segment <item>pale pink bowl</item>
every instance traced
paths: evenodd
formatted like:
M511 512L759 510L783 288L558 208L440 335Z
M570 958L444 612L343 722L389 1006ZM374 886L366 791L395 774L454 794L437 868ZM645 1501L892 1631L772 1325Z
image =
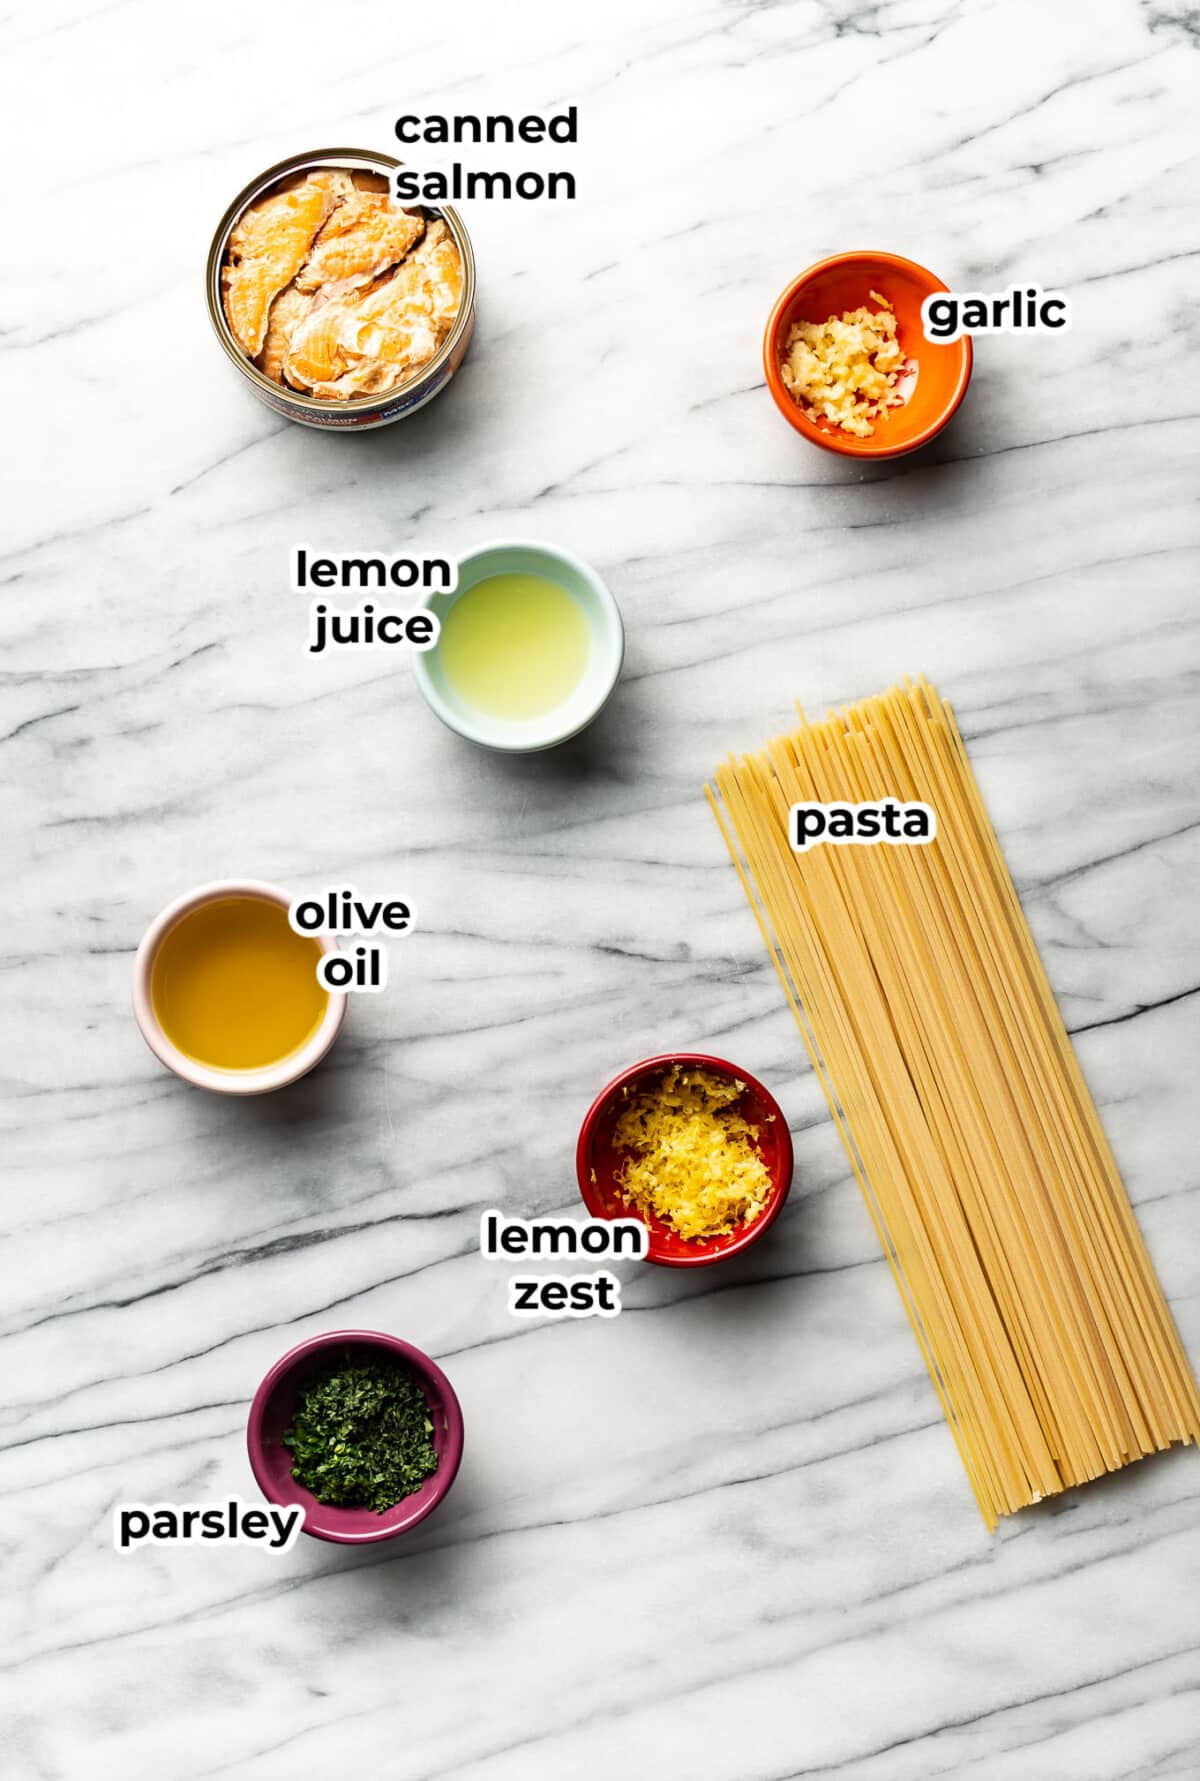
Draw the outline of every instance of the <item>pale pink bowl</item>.
M248 1421L247 1442L252 1471L266 1499L280 1506L302 1505L305 1512L303 1532L325 1541L359 1545L383 1541L407 1531L425 1519L448 1493L457 1474L463 1453L463 1421L460 1403L446 1375L427 1354L406 1342L383 1333L351 1330L317 1336L298 1345L272 1367L255 1394ZM293 1455L281 1442L289 1426L299 1393L309 1379L345 1350L361 1350L366 1355L388 1354L406 1363L417 1377L429 1404L438 1469L418 1491L381 1514L366 1508L347 1508L321 1504L292 1476Z
M145 934L135 956L132 990L135 1017L145 1042L163 1064L189 1083L214 1092L236 1095L257 1095L282 1087L302 1077L324 1058L339 1033L346 1011L346 994L330 990L324 1018L306 1043L274 1064L256 1069L231 1070L215 1068L190 1057L178 1049L165 1034L154 1011L151 984L155 955L165 935L181 918L204 903L234 897L258 898L288 909L292 900L285 891L264 882L231 880L208 883L175 900L158 915ZM339 950L329 935L313 935L326 954Z

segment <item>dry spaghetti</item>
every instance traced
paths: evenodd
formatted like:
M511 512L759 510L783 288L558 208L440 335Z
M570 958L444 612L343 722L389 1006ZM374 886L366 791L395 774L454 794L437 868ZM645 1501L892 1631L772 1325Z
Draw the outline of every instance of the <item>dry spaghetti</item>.
M986 1522L1179 1441L1200 1440L1200 1396L992 829L950 707L922 680L861 702L720 767L708 795L831 1107ZM925 846L790 846L789 811L797 802L865 802L889 797L924 801L937 813L937 839Z

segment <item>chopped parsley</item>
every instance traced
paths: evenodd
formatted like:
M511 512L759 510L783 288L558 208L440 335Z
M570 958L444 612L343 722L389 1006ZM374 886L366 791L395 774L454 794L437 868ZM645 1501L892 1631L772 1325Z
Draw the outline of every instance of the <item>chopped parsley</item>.
M432 1442L433 1424L426 1396L414 1373L402 1363L384 1358L358 1359L348 1348L343 1361L316 1375L301 1392L282 1444L293 1453L292 1474L321 1504L367 1508L381 1514L419 1489L437 1469L438 1457Z

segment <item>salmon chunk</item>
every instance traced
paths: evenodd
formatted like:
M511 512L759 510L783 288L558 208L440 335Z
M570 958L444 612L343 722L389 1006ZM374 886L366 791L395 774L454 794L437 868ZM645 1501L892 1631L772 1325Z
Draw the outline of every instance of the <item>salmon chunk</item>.
M271 303L290 284L306 260L316 236L339 201L341 190L332 173L319 172L250 206L231 231L222 279L225 313L235 337L251 359L257 357L263 346Z
M321 229L306 263L296 275L296 289L311 293L329 283L365 285L404 258L425 232L425 217L407 212L382 194L357 192L337 207Z

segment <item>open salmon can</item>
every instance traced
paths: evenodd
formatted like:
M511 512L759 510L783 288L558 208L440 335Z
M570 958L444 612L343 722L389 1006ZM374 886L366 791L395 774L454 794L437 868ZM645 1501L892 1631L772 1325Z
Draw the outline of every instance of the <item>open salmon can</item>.
M206 269L207 310L228 358L260 399L288 418L319 429L360 429L385 425L416 412L446 387L466 357L475 321L475 261L470 239L458 213L448 206L402 206L392 194L398 159L378 152L329 148L293 156L260 173L231 202L214 233Z

